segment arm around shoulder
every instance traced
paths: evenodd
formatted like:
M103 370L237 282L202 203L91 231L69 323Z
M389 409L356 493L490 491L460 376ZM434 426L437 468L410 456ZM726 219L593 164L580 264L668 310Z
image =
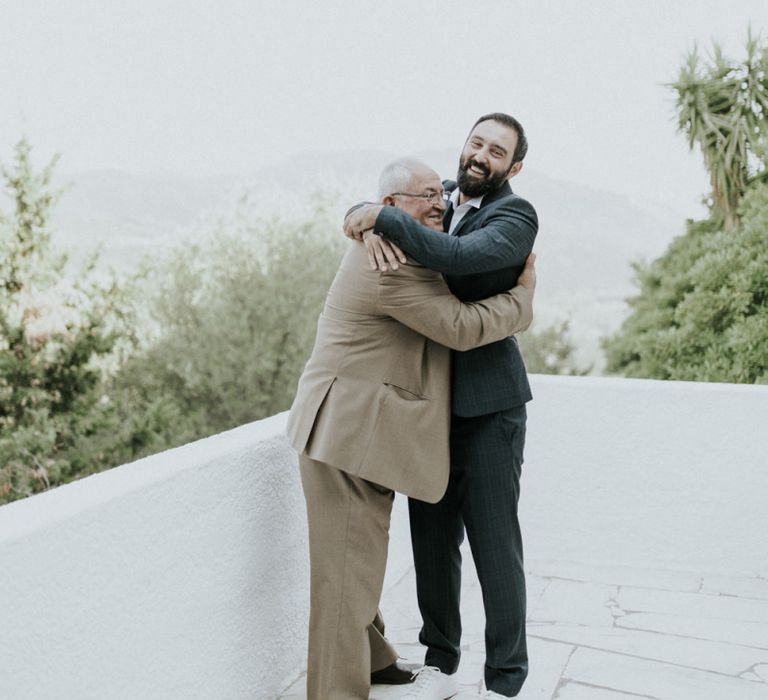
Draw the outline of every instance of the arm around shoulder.
M478 302L464 303L452 295L445 282L439 274L422 267L410 264L400 268L398 272L381 275L379 287L379 303L382 311L415 331L424 335L432 340L455 350L463 351L503 339L527 328L532 320L532 292L520 285L511 290Z
M425 227L394 207L384 207L376 219L374 230L403 249L406 253L424 265L443 274L462 275L489 271L522 264L532 249L538 229L538 217L532 205L520 197L512 196L491 205L492 209L484 219L483 226L461 236L449 236Z

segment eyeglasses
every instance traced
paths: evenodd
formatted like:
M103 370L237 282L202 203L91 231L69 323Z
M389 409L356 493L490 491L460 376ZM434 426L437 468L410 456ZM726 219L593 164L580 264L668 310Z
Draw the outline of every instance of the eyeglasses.
M391 193L391 196L405 196L423 199L432 204L436 204L441 201L446 202L450 199L450 193L443 191L441 192L435 192L418 194L403 192L397 192Z

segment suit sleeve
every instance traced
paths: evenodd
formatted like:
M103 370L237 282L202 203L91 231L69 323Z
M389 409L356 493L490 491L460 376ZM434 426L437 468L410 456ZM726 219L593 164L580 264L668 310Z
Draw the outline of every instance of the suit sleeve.
M368 205L377 204L374 202L364 201L354 205L347 210L344 216L344 220L352 213L363 206Z
M528 327L532 319L532 298L528 290L521 286L478 302L464 303L452 295L442 277L431 270L409 263L396 272L381 274L379 286L379 304L382 311L403 324L436 342L455 350L463 351L503 339Z
M426 267L447 275L464 275L523 265L532 248L538 228L538 221L535 209L526 201L517 197L498 203L485 221L483 226L461 236L450 236L425 227L396 207L384 207L377 218L374 230L397 245L410 256Z

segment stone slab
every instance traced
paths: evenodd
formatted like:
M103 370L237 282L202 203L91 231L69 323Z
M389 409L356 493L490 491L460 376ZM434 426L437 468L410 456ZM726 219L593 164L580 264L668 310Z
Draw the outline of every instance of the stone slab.
M559 700L656 700L650 696L622 692L574 682L564 682L558 689L556 699Z
M671 635L717 641L753 647L763 650L768 649L768 624L679 616L654 613L629 613L615 622L617 626L632 629L642 629Z
M719 575L704 575L700 592L735 596L743 598L751 598L768 600L768 578L746 577L742 578Z
M737 645L622 628L594 628L556 623L528 625L528 636L539 639L555 640L569 644L597 649L704 670L737 676L752 668L757 664L768 663L768 651Z
M664 589L695 592L699 590L703 578L699 573L673 570L634 567L623 565L613 565L602 563L542 560L532 560L525 568L530 575L551 578L561 578L588 582Z
M616 586L599 583L554 579L535 603L535 607L530 610L529 618L530 622L560 622L593 626L612 626L614 619L612 610L618 590Z
M712 594L652 590L630 587L621 587L617 600L621 609L628 612L647 612L678 616L702 617L707 618L768 624L768 600L762 600Z
M554 697L554 693L560 682L561 676L575 648L568 644L533 638L529 636L528 641L529 665L529 675L519 695L517 696L518 700L549 700Z
M768 685L722 675L624 655L582 648L577 648L563 674L564 680L570 680L611 690L651 697L660 700L765 700L768 695Z

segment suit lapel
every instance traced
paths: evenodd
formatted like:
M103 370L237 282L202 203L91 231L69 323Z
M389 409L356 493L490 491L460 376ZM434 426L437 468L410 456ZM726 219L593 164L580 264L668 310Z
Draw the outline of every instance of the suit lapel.
M469 211L468 210L459 222L454 230L452 235L456 236L460 236L463 232L467 225L477 217L480 211L480 208L475 209L473 206Z
M511 186L507 180L503 185L496 190L485 195L479 208L475 209L474 207L467 212L455 228L453 234L458 236L463 235L464 230L469 223L476 219L481 211L492 203L512 194ZM451 218L447 218L448 210L444 217L444 227L447 232L446 217L449 224ZM453 212L452 207L450 210L452 218Z

